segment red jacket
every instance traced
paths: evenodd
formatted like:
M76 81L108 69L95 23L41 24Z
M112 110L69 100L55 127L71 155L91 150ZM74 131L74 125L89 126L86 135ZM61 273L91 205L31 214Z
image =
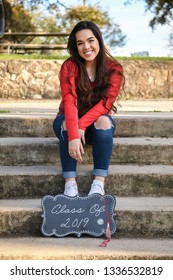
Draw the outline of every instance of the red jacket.
M104 107L102 99L78 120L78 112L76 104L75 106L76 95L77 97L76 91L75 80L77 77L77 67L75 63L71 59L67 59L61 67L60 74L60 83L62 99L59 110L58 114L65 113L65 118L66 126L68 133L68 141L79 138L78 135L78 129L81 129L85 131L88 126L89 126L103 114L110 114L111 108L117 97L121 86L122 76L116 73L118 72L122 73L122 69L121 65L117 64L117 62L109 59L108 64L108 69L115 69L110 78L110 86L108 89L107 95L108 97L106 103L106 108Z

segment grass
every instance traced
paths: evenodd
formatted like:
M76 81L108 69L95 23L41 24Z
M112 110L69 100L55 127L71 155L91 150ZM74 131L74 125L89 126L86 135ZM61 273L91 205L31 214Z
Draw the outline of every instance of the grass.
M137 60L152 61L173 61L173 57L114 57L120 60Z
M56 60L60 60L60 59L64 60L68 58L70 56L68 55L53 55L55 54L49 55L33 54L1 54L0 57L1 60L13 60L20 59L18 60L23 59L34 59L38 60L41 59L45 60L43 59Z
M8 110L0 110L0 114L5 113L10 113L10 111Z
M32 54L1 54L0 56L0 60L5 60L28 59L34 59L38 60L42 59L55 60L64 60L68 58L70 56L68 55L50 54L50 55ZM136 60L153 61L173 61L173 57L115 57L116 59L121 60Z

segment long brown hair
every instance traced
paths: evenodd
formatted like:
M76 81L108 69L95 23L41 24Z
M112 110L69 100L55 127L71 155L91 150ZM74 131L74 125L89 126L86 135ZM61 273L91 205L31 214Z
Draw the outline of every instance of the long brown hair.
M76 90L78 98L77 97L78 112L80 117L84 114L97 103L98 103L100 99L103 99L103 103L105 107L107 96L107 90L109 86L109 78L112 71L108 67L108 60L112 60L118 64L116 65L120 65L107 51L104 45L102 35L98 27L93 22L87 21L80 21L73 29L69 37L67 47L72 59L76 64L78 69L78 75L76 81ZM90 29L98 40L100 49L98 54L96 58L96 76L94 84L94 87L92 87L85 67L85 60L79 55L76 42L76 33L84 29ZM116 111L116 107L114 105L112 110ZM119 71L117 74L122 75Z

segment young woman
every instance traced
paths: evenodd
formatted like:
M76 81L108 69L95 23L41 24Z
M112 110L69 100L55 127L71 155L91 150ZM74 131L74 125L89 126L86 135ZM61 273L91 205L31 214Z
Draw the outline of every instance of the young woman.
M78 195L78 188L76 180L77 174L76 170L77 166L77 162L83 162L84 147L85 143L92 145L93 161L93 181L88 195L95 193L105 194L104 186L108 171L112 152L113 140L113 136L115 128L115 123L111 116L111 111L116 111L116 107L114 107L114 103L119 93L122 82L123 76L122 66L108 54L105 48L101 33L99 29L93 22L87 21L80 21L73 29L69 37L68 44L68 50L71 56L63 64L60 71L60 83L62 99L57 117L54 121L53 126L54 131L59 140L60 157L62 168L62 173L65 180L65 185L64 194L70 196L74 196Z

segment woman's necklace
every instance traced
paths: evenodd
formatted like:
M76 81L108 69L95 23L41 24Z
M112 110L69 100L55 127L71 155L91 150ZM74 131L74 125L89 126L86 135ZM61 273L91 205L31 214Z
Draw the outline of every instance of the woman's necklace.
M89 78L91 82L94 82L95 78L95 75L89 75Z
M87 73L90 81L93 82L95 81L96 75L95 71L96 71L95 67L94 66L90 67L92 66L88 67L86 67Z
M88 76L91 82L94 82L95 80L95 71L91 72L88 71Z

